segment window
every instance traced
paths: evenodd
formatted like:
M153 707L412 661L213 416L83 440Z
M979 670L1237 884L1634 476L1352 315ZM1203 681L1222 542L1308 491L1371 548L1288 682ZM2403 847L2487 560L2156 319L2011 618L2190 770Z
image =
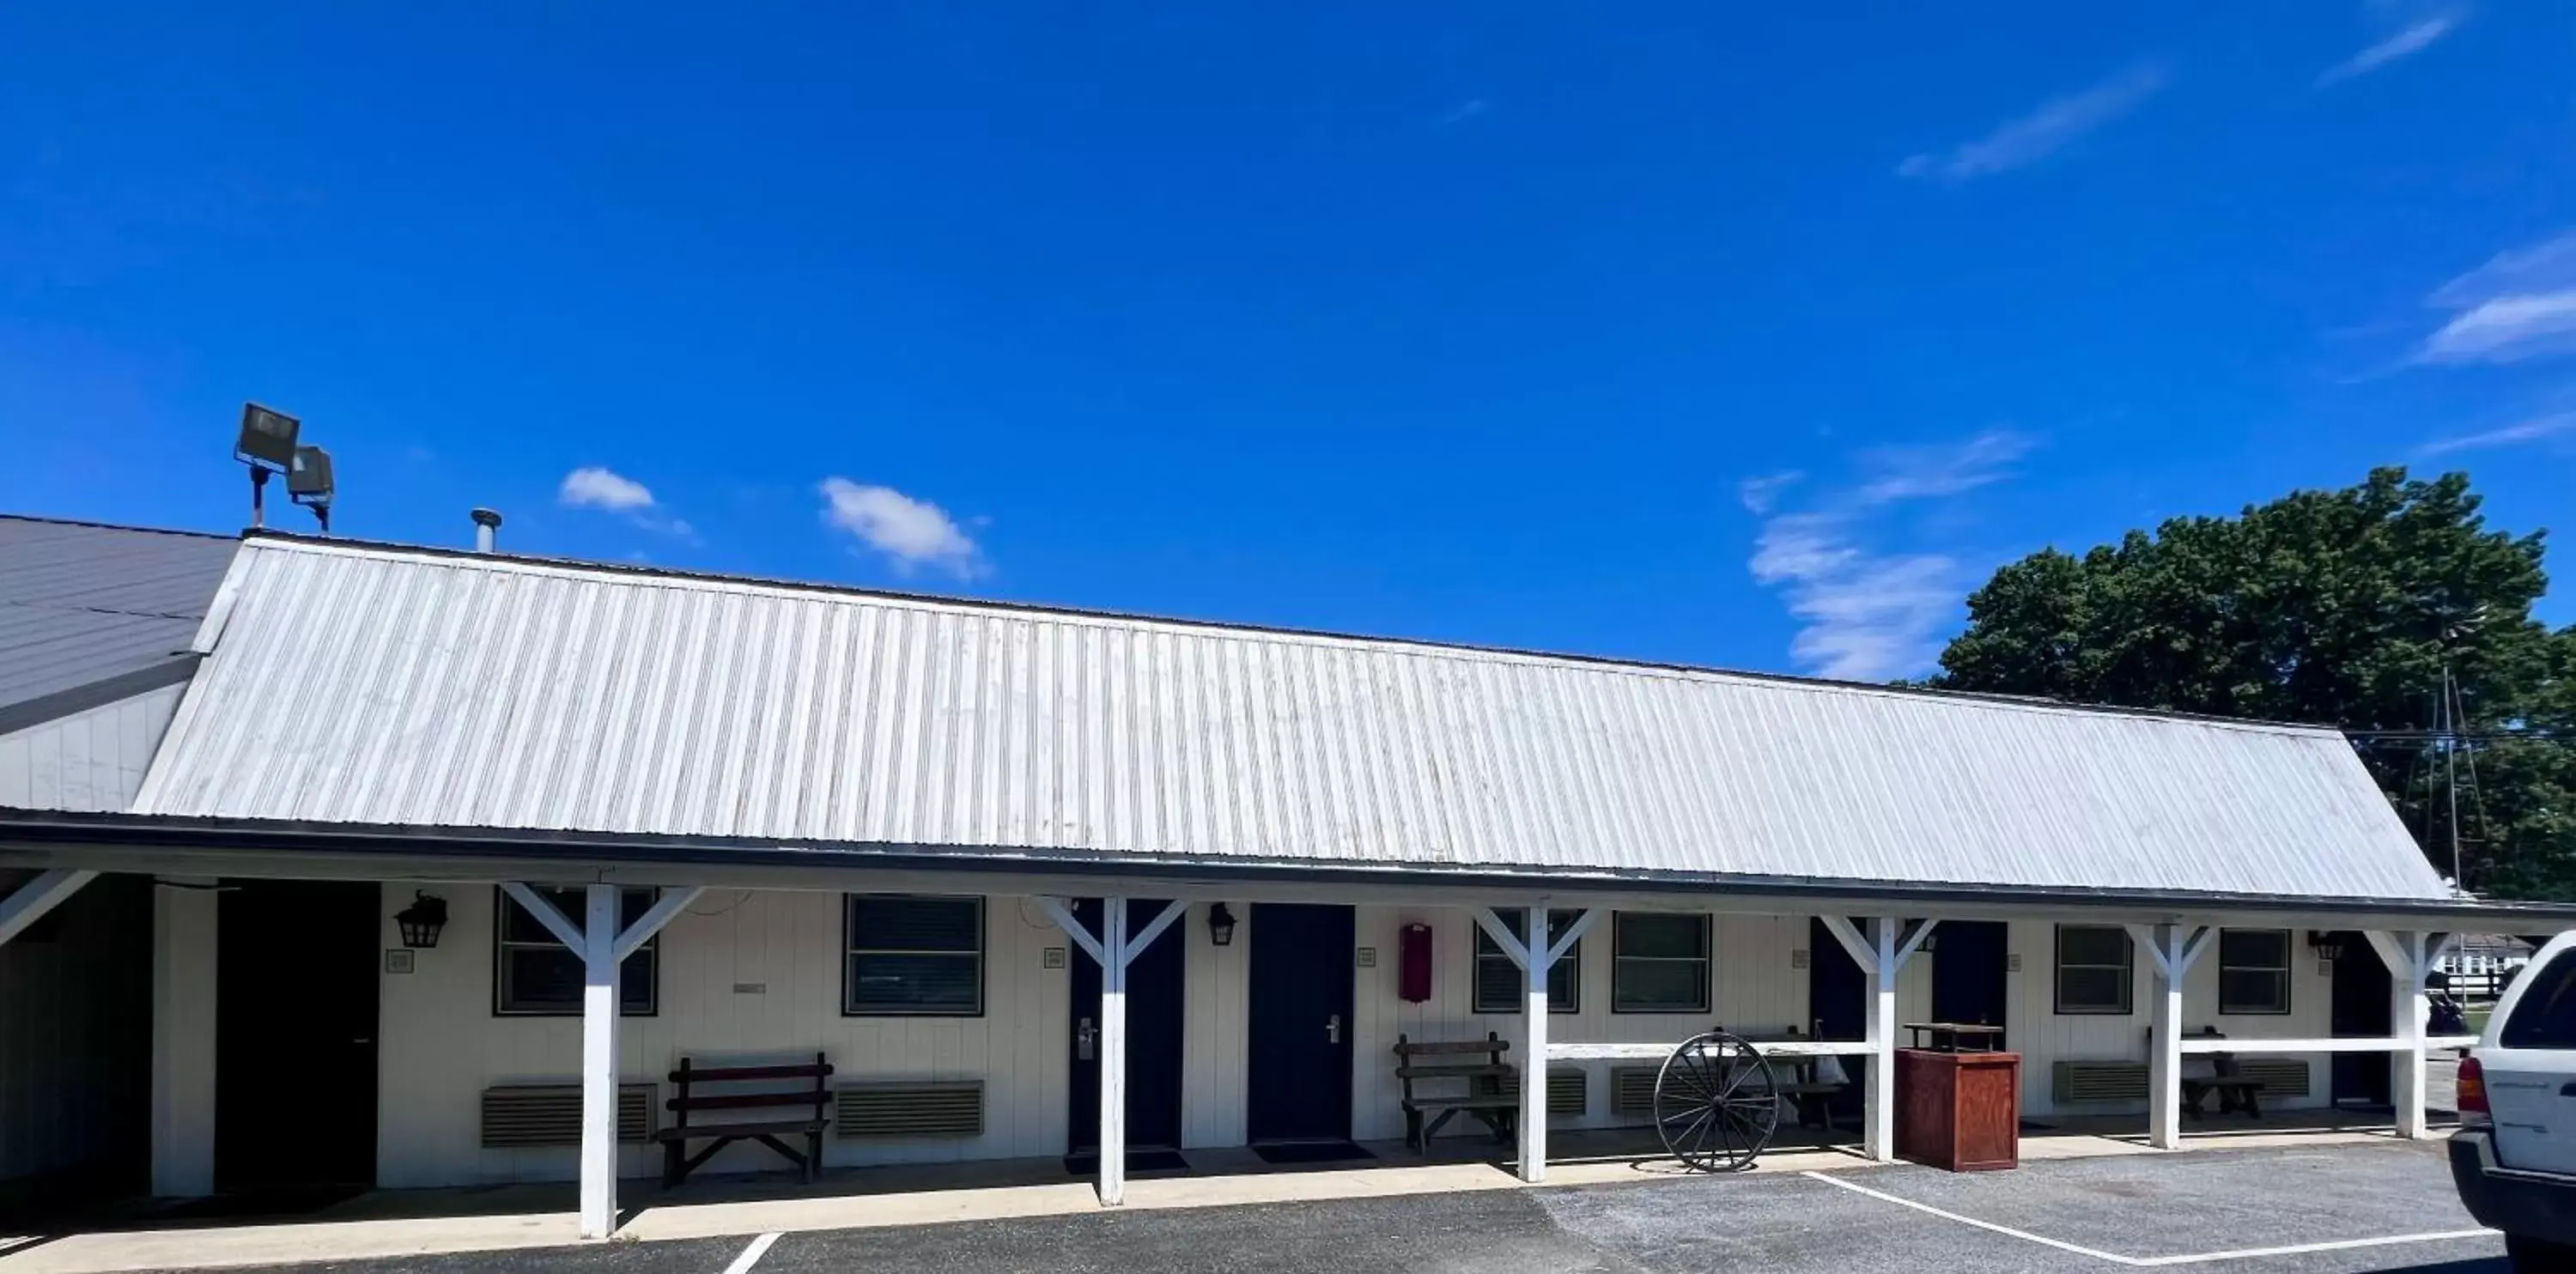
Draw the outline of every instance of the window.
M1620 912L1613 915L1612 1009L1614 1013L1705 1013L1710 1011L1712 920L1705 914Z
M2290 1012L2291 933L2287 930L2252 930L2222 929L2218 937L2220 1013L2225 1014L2286 1014Z
M983 1015L985 900L979 896L946 897L887 895L847 895L845 901L845 949L844 1014L852 1016L979 1016Z
M1473 1012L1516 1014L1522 1011L1526 985L1523 973L1480 926L1476 925ZM1550 1013L1573 1013L1578 1011L1580 940L1551 967L1548 978ZM1548 921L1548 939L1553 945L1574 922L1580 912L1569 910L1550 910ZM1503 926L1517 937L1526 935L1526 908L1494 908Z
M2526 966L2522 978L2524 985L2514 1009L2499 1035L2499 1045L2508 1049L2576 1049L2576 949L2561 952L2544 966Z
M515 900L496 887L496 935L495 1013L502 1015L580 1015L585 977L583 958L560 943L555 935ZM621 1013L628 1016L652 1016L657 1010L658 974L658 933L625 959L620 968ZM586 922L586 899L584 887L534 889L577 927ZM620 892L620 926L632 925L654 904L658 890L632 887Z
M2059 925L2057 929L2057 954L2055 1012L2062 1015L2091 1014L2124 1015L2133 1012L2132 944L2126 930L2112 926Z

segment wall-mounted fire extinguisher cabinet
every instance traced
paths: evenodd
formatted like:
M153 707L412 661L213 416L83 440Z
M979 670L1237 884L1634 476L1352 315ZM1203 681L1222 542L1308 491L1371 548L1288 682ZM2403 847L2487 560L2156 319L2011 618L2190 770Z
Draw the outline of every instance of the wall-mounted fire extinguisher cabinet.
M1399 997L1407 1003L1424 1003L1432 997L1432 929L1425 923L1410 923L1401 930L1399 948L1400 962Z

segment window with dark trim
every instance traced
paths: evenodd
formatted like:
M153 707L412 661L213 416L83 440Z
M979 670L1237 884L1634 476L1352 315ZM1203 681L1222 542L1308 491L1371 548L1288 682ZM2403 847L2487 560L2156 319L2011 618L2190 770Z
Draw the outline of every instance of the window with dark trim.
M2056 931L2055 1012L2060 1015L2124 1015L2133 1012L2133 948L2129 934L2120 926L2058 925Z
M1617 912L1613 914L1612 996L1614 1013L1705 1013L1710 1011L1712 930L1711 917L1704 913Z
M1475 925L1473 1011L1482 1014L1517 1014L1523 1010L1526 982L1522 971L1479 925ZM1550 1014L1579 1012L1581 940L1577 941L1551 968L1547 977ZM1548 919L1549 943L1557 942L1581 913L1574 910L1551 910ZM1526 935L1527 915L1526 908L1494 908L1503 926L1517 937Z
M855 894L845 896L844 1014L848 1016L980 1016L984 1013L985 899L980 896L934 896Z
M2291 1012L2291 931L2284 929L2221 929L2218 939L2220 1013L2225 1014L2287 1014Z
M496 887L494 1014L514 1016L576 1016L581 1013L585 976L583 957L561 944L555 935L505 891ZM626 958L620 966L621 1016L653 1016L658 1010L658 933ZM587 907L585 887L549 888L533 888L577 927L585 923ZM651 888L628 888L620 893L620 925L629 927L654 905L659 891Z

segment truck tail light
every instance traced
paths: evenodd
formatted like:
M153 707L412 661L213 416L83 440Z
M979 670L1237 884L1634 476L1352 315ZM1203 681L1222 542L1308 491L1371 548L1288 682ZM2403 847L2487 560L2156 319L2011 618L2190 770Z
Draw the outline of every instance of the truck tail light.
M2463 1127L2483 1127L2491 1124L2491 1110L2484 1081L2482 1065L2475 1056L2462 1058L2457 1071L2455 1104Z

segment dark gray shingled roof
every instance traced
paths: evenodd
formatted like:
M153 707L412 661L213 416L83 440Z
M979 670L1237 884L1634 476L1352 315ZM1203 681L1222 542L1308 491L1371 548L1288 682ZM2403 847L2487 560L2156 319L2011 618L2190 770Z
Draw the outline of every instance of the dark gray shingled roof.
M239 544L234 537L0 515L0 727L15 728L89 706L94 687L131 693L182 677L195 658L186 651Z

